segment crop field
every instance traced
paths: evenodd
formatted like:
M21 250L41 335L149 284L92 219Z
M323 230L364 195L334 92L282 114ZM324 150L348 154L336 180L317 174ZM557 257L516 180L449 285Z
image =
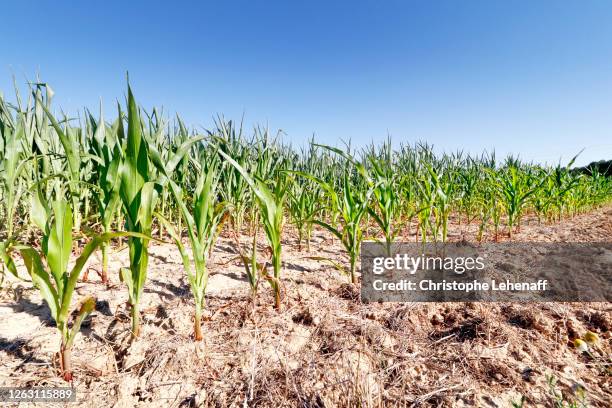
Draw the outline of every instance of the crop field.
M381 144L359 148L330 146L312 141L304 148L294 148L267 128L244 129L241 124L218 116L214 128L203 131L188 128L179 117L167 118L160 109L141 108L128 85L127 96L113 112L84 110L77 116L66 116L52 103L53 91L44 83L31 83L28 95L16 93L14 99L0 98L0 386L75 386L79 406L242 406L286 407L471 406L513 407L522 406L610 406L611 307L609 303L363 303L360 296L360 247L365 241L435 243L458 242L609 242L612 235L612 176L604 166L576 168L573 160L553 166L524 162L518 157L497 157L493 154L437 153L427 143Z

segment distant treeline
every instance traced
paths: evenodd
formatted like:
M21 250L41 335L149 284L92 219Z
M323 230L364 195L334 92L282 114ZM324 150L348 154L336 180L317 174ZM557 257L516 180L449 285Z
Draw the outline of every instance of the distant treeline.
M577 171L586 174L590 174L595 171L601 174L609 177L612 176L612 160L601 160L596 162L592 162L584 167L579 167L572 170Z

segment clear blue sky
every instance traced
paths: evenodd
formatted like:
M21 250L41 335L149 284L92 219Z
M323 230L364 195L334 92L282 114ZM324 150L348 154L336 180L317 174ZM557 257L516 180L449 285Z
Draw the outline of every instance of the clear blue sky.
M494 147L498 154L515 153L528 160L556 162L561 157L567 159L584 147L580 163L612 157L612 2L608 1L324 1L246 1L186 2L86 1L23 1L3 2L0 29L0 89L6 96L12 94L12 73L22 83L38 74L56 90L56 105L73 114L82 106L95 107L101 97L108 111L125 93L125 73L127 69L138 100L146 108L163 105L169 113L179 112L189 124L209 127L217 112L238 120L244 112L247 124L260 123L286 131L285 140L301 145L315 132L317 140L330 143L349 138L357 145L385 139L388 132L395 143L422 140L432 143L440 150L477 152Z

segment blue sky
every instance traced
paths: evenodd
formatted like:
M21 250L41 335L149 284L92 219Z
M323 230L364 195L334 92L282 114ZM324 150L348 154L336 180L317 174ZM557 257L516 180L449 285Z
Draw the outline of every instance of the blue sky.
M12 95L12 73L22 83L40 73L41 79L50 83L56 92L56 105L73 114L82 106L96 107L101 97L108 112L125 93L125 73L128 69L137 100L146 108L163 105L168 113L178 112L190 125L210 127L215 113L239 120L244 113L246 124L260 123L286 132L284 139L299 146L313 134L320 142L333 143L350 139L355 146L385 139L389 133L394 143L427 141L440 150L478 153L494 148L500 156L511 152L529 160L555 162L568 159L584 147L579 164L612 156L612 1L595 1L318 1L128 2L23 1L3 3L0 32L0 92Z

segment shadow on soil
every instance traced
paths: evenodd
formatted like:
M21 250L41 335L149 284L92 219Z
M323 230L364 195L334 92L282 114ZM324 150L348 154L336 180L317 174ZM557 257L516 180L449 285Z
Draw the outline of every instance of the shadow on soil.
M5 338L0 336L0 350L22 361L16 369L21 368L24 364L32 362L33 363L46 363L46 361L41 360L35 357L34 356L34 348L25 340L21 338L18 338L14 340L9 340Z

